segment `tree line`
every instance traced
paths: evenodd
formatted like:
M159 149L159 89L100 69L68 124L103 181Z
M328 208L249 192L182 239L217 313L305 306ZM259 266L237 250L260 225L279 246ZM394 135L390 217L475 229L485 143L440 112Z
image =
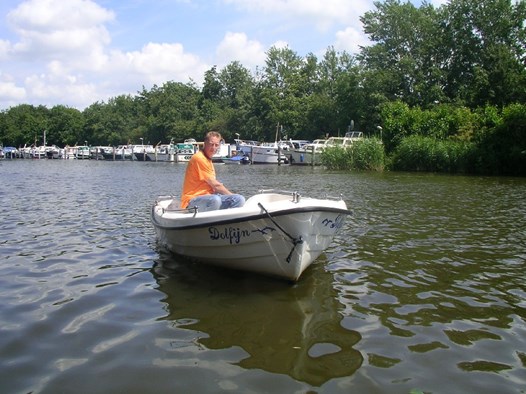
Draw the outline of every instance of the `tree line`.
M371 43L355 55L329 47L321 58L311 53L301 56L289 47L269 49L264 65L253 72L235 60L220 70L214 66L205 72L203 85L170 81L148 89L144 87L134 95L121 95L104 102L96 102L82 111L61 105L50 108L23 104L0 112L0 143L15 146L41 144L44 129L48 143L63 146L86 142L90 145L115 145L142 140L153 144L189 138L201 139L206 130L217 129L230 141L237 134L246 139L273 140L278 126L286 138L310 139L343 134L352 128L382 139L387 157L392 157L405 139L414 136L436 140L495 145L497 136L518 149L518 158L526 148L526 110L526 2L522 0L452 0L438 8L424 2L420 7L398 0L375 1L375 8L360 17ZM489 150L490 154L507 154L505 146Z

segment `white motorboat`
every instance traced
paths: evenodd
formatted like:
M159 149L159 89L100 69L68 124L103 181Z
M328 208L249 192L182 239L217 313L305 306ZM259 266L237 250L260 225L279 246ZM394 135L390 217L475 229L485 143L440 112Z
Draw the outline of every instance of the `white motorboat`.
M134 160L143 161L148 161L148 155L151 154L151 155L155 154L155 148L151 145L140 144L138 145L131 145L131 150L132 148L133 155L132 159Z
M251 162L254 164L288 164L290 160L290 156L291 152L294 148L294 145L289 141L278 141L271 143L262 143L257 146L253 146L251 152Z
M89 146L84 146L79 146L75 147L77 148L76 158L80 160L81 159L90 159L91 157L90 150Z
M300 165L316 165L321 164L321 153L326 144L328 140L324 139L317 139L312 142L303 146L292 150L291 155L291 164Z
M246 154L242 153L244 152L239 151L236 155L229 157L222 157L222 162L225 164L251 164L250 157Z
M189 162L191 158L197 151L197 145L195 145L195 140L186 140L182 143L176 143L176 151L175 162Z
M169 144L159 144L155 149L153 153L147 152L146 160L151 161L176 162L177 147L172 140Z
M105 159L103 153L106 152L111 153L113 149L111 146L93 146L91 147L90 148L90 158L96 160L103 160Z
M241 152L242 154L250 156L252 153L252 147L260 145L259 144L259 142L252 140L244 140L237 138L239 139L234 139L235 143L235 149L236 153L240 153Z
M172 252L200 262L277 277L292 281L297 281L306 268L329 246L335 235L342 227L349 212L344 200L327 197L323 199L304 197L297 193L268 190L262 191L248 199L243 207L221 210L201 212L194 208L178 209L178 198L171 196L159 197L152 208L151 219L156 231L159 242Z
M133 152L131 148L127 145L120 145L117 147L112 147L109 149L105 149L102 153L105 160L133 160Z
M291 164L317 165L321 165L321 154L324 149L330 147L336 147L347 148L357 141L363 140L363 133L358 131L351 131L346 133L344 137L330 137L325 140L321 139L315 140L311 144L307 144L298 149L293 149L291 152Z

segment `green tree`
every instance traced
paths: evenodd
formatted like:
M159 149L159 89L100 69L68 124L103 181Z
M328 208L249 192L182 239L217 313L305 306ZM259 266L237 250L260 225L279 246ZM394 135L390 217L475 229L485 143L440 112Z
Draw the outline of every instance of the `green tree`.
M28 104L22 104L9 109L2 113L2 121L0 124L0 140L3 144L16 146L33 145L43 145L44 141L44 133L48 127L48 116L49 110L44 106L40 106L36 107ZM46 135L46 143L48 142Z
M526 70L524 60L526 48L525 31L526 5L524 1L513 2L509 0L452 0L442 11L444 43L449 50L448 56L444 61L447 66L446 72L448 77L445 89L448 96L454 97L472 107L494 104L501 106L517 101L526 101Z
M109 99L107 103L96 102L83 111L85 122L83 137L91 145L117 145L131 143L139 143L138 138L142 137L143 134L139 128L138 119L138 105L135 98L129 95L123 95Z
M84 116L79 110L61 105L56 105L49 112L47 135L47 139L51 144L55 144L60 146L69 145L74 145L78 143L83 144L85 140L84 127Z
M369 92L368 96L378 104L387 101L401 100L411 106L432 107L435 103L453 102L473 108L487 104L502 106L517 101L522 102L526 100L525 35L526 6L524 0L513 2L509 0L453 0L437 9L425 2L419 9L409 2L402 3L398 0L388 0L382 3L375 1L376 10L365 13L361 19L364 25L364 30L375 44L363 49L360 57L366 69L365 88Z
M149 91L143 89L138 99L140 114L140 123L144 128L144 136L154 143L168 141L173 138L176 141L181 141L187 138L201 138L206 127L199 117L198 104L200 93L196 86L192 83L186 84L171 81L166 83L161 87L155 86Z
M319 78L317 93L314 98L309 121L316 126L317 134L310 137L313 138L326 135L341 135L350 128L351 123L355 122L357 127L361 129L365 124L366 113L371 111L365 108L364 96L363 94L361 69L356 59L345 51L340 53L336 52L333 47L329 47L318 66Z
M254 126L251 121L251 111L254 101L254 90L255 82L249 70L236 61L229 64L220 72L219 77L222 87L222 108L224 112L223 118L225 122L223 127L219 129L223 134L226 139L230 139L237 133L245 135L250 134Z
M257 95L258 112L262 128L260 137L266 140L273 140L278 125L282 127L289 138L294 138L300 134L304 124L304 118L306 111L305 89L309 84L308 78L312 75L304 68L308 67L300 56L289 48L280 48L272 47L267 54L266 65Z
M424 3L423 7L417 8L410 2L402 3L398 0L388 0L384 2L375 2L376 10L370 11L364 14L361 19L365 32L375 44L362 50L360 58L364 63L367 70L366 77L366 84L370 84L370 92L384 95L386 100L401 100L411 105L428 105L436 101L444 101L442 90L445 82L445 77L442 70L442 54L444 50L439 32L440 21L436 11L431 5Z

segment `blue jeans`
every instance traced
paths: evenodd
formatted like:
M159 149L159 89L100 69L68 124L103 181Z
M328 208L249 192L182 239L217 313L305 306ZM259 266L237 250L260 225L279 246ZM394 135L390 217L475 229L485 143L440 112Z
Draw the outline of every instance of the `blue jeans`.
M211 211L214 210L241 207L245 204L245 199L242 195L236 194L227 195L215 194L210 194L196 197L189 201L188 209L189 208L197 207L199 212Z

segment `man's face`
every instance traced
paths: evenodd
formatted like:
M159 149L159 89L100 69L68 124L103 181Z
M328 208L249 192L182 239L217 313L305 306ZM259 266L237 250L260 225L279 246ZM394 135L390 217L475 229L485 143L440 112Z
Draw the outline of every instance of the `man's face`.
M220 146L220 139L212 136L207 141L206 139L204 143L204 147L203 151L205 155L206 156L207 156L210 160L215 153L219 150Z

